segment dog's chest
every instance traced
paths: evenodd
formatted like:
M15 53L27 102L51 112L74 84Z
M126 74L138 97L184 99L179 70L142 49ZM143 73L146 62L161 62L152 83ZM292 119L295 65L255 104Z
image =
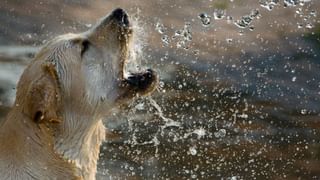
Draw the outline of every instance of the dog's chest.
M64 143L57 143L55 147L56 151L66 160L77 168L77 172L83 179L88 180L94 180L96 175L97 167L97 163L99 156L100 146L105 138L105 128L101 121L97 121L99 122L92 128L90 128L88 132L83 132L79 129L79 133L73 134L73 136L68 139L63 139Z

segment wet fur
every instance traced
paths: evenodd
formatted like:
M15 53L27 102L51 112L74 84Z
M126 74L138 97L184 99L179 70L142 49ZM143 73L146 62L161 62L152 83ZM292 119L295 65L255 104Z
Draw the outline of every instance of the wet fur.
M70 34L58 37L48 43L38 54L23 73L18 84L15 104L4 122L0 125L0 179L80 179L91 180L95 179L100 146L105 137L105 128L102 122L102 118L108 115L112 108L130 100L137 95L144 95L153 91L157 83L157 78L153 71L149 71L130 75L128 78L124 78L123 71L128 55L132 31L130 27L119 24L118 16L121 10L117 10L101 20L97 26L87 32L79 34ZM90 48L84 47L84 41L90 42Z

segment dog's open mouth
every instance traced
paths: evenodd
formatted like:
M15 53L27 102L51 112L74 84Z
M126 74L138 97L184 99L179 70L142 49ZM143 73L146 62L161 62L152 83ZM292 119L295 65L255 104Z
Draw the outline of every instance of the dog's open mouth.
M122 83L121 84L122 88L126 89L125 96L134 96L137 95L135 94L144 95L151 92L155 89L157 82L157 77L156 73L152 70L148 69L144 71L135 73L125 73L125 67L128 59L128 54L126 54L123 59L120 60L121 65L120 65L123 71L121 74ZM122 44L123 48L122 46L123 51L129 52L131 40L132 40L130 36L131 36L133 32L131 24L129 20L129 16L128 15L124 10L120 9L115 9L111 14L112 19L116 22L121 31L120 36L122 36L118 39L125 39L124 43ZM123 74L127 74L126 76Z
M150 69L141 72L135 73L127 73L126 67L130 58L131 47L133 39L133 28L128 14L122 9L118 8L113 11L99 23L96 29L100 30L101 34L103 34L97 37L107 37L116 38L111 40L112 41L117 42L115 46L117 50L120 46L119 56L117 59L117 63L119 63L119 70L118 77L120 81L120 86L122 90L122 95L124 92L124 97L131 97L137 94L144 95L149 92L152 92L154 88L152 88L157 80L155 72ZM104 33L107 31L113 32L109 34ZM118 68L115 70L118 71Z
M123 92L119 98L119 100L121 100L134 97L138 95L140 96L144 96L149 94L153 92L155 89L158 83L158 77L156 73L152 70L148 69L142 72L128 74L122 81L121 86Z

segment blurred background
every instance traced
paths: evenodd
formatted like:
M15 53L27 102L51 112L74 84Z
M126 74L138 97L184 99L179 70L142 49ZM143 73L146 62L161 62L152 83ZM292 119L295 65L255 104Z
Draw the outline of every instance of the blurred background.
M151 97L141 98L121 109L115 109L110 117L106 117L105 123L109 131L109 139L102 145L99 163L98 179L281 179L320 179L320 21L319 14L320 2L316 0L197 0L153 0L45 0L1 0L0 5L0 119L4 118L14 101L17 82L24 68L45 42L58 35L71 32L77 33L89 29L97 20L117 7L126 9L134 22L136 33L135 43L136 61L143 67L152 67L158 71L161 79L158 89Z

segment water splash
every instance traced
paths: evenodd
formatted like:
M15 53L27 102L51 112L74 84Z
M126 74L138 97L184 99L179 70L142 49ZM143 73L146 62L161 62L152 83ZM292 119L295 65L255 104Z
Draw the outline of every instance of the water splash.
M206 136L207 135L207 131L202 127L201 127L197 129L196 129L189 133L185 133L183 137L183 139L185 139L194 134L197 135L197 138L200 139ZM180 139L182 139L181 137Z
M160 128L163 129L164 129L168 127L180 127L181 125L180 123L164 116L163 112L161 108L158 104L152 97L149 97L147 98L151 105L155 108L157 112L155 113L166 123Z
M239 20L235 21L234 25L235 24L238 28L244 29L249 27L249 30L253 31L254 29L253 25L252 27L251 25L254 19L259 19L261 17L260 13L258 9L255 9L251 11L249 15L245 15Z
M128 121L128 127L131 132L132 130L132 134L131 137L128 141L128 143L135 146L138 145L153 145L155 148L154 156L157 157L159 156L159 146L162 142L157 138L160 137L158 136L163 137L165 133L164 132L165 129L171 127L181 127L181 124L178 122L166 117L165 116L162 110L162 109L156 101L151 97L146 97L145 100L147 100L147 104L143 102L138 104L134 106L133 111L138 110L144 110L148 109L147 106L150 105L154 108L156 112L154 114L158 116L162 120L164 121L164 124L159 127L156 132L152 135L152 139L147 141L139 142L138 138L137 137L138 130L134 127L134 123L133 119L129 118ZM183 139L179 136L174 136L174 140L175 142L181 139Z
M183 28L184 29L176 30L174 36L171 38L177 40L177 45L176 43L177 48L182 48L186 50L190 49L189 48L189 44L192 40L192 35L191 26L190 22L186 22Z
M206 13L202 13L198 15L198 17L201 21L203 26L206 27L210 25L211 21L211 17Z
M133 13L131 18L132 22L133 29L135 30L133 34L133 41L132 46L129 53L129 57L127 63L125 67L125 72L129 74L129 71L135 72L133 71L140 71L141 69L142 60L144 60L144 47L148 44L144 41L149 38L147 37L148 35L145 31L146 24L145 23L141 18L140 13L141 12L139 8L138 8L135 13Z

